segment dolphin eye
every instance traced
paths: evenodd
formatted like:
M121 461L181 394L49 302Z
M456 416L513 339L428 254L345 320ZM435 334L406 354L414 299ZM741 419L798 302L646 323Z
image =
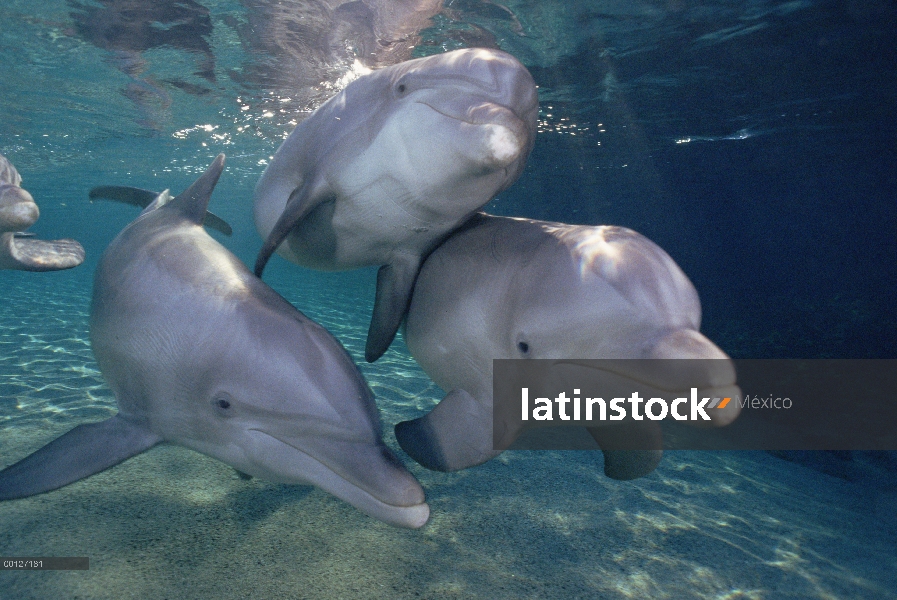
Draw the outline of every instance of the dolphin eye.
M520 352L525 355L529 353L529 345L526 341L521 341L517 343L517 347Z
M398 96L402 96L409 92L410 88L408 82L408 77L403 75L396 83L394 87L395 93Z
M218 392L213 397L211 403L217 413L222 416L228 417L232 415L233 413L232 409L234 400L232 396L225 392Z

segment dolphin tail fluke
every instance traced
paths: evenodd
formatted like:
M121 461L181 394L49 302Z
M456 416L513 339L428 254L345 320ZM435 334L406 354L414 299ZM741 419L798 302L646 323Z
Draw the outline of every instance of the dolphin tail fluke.
M0 472L0 500L8 500L26 497L54 490L109 468L158 444L162 440L150 431L127 421L117 415L105 421L78 426L17 463Z
M646 424L622 424L609 427L586 428L602 450L605 462L604 471L608 477L618 480L630 480L645 476L654 471L662 457L662 434L659 424L653 422Z
M159 196L160 192L125 186L99 186L90 190L89 195L90 200L110 200L132 205L145 209ZM233 232L232 227L222 218L207 210L205 217L205 225L222 233L227 236L231 236Z
M492 412L465 391L456 389L449 393L429 414L417 419L398 423L395 427L395 435L402 449L417 462L428 469L447 472L455 471L482 464L501 453L493 449Z
M412 291L419 270L420 260L415 258L401 262L395 262L381 267L378 272L377 279L375 302L366 342L365 357L367 362L375 362L384 354L391 344L407 311Z
M84 261L85 255L84 248L75 240L71 239L49 240L51 241L40 240L28 235L9 233L1 233L0 238L0 269L7 269L40 272L64 270L78 266Z

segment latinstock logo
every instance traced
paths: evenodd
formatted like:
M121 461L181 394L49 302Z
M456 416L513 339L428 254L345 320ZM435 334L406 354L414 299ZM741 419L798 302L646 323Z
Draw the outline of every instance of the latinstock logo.
M581 398L581 389L573 389L573 397L567 397L566 392L562 392L552 400L546 397L534 398L531 405L529 397L529 388L521 387L521 421L529 421L531 416L534 421L554 421L556 412L558 421L621 421L630 418L636 421L647 419L657 421L663 420L669 416L678 421L713 421L705 410L722 410L732 401L732 397L700 397L697 387L691 388L689 397L680 397L670 401L657 397L646 399L641 397L637 391L626 397L616 397L609 400L599 397L589 397ZM572 404L572 413L568 412L568 404ZM685 409L687 404L688 411L684 413L679 409Z
M897 451L897 404L893 400L893 390L897 388L897 359L498 359L493 362L492 424L494 449L609 450L759 450Z

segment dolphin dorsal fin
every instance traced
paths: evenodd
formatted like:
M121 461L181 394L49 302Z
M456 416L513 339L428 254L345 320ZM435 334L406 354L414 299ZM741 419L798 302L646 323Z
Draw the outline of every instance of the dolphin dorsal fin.
M89 197L91 201L102 199L120 202L144 208L142 215L168 203L171 198L168 189L160 193L154 191L124 186L100 186L90 190ZM207 211L205 218L205 225L222 233L229 237L233 232L231 226L219 216ZM166 198L160 198L163 194Z
M186 190L165 205L181 212L187 219L199 225L203 224L206 216L206 212L212 193L223 170L225 158L225 154L219 154L205 172Z

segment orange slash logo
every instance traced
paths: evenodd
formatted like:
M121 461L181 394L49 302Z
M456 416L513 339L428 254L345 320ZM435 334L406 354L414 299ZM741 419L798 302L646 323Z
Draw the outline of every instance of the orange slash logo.
M724 408L730 402L731 398L729 396L724 398L714 398L708 408L715 408L720 409Z

